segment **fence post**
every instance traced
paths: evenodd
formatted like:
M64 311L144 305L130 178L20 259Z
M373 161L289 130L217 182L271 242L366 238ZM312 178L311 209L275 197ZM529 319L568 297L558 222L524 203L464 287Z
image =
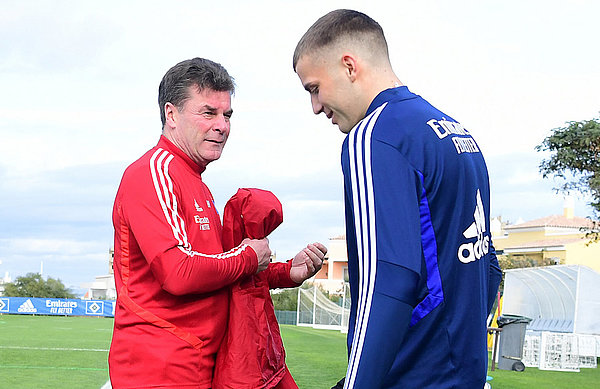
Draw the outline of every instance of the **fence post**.
M315 323L316 309L316 303L317 289L315 285L313 283L313 292L314 290L313 299L313 320L312 324L314 328Z
M298 287L298 291L297 306L297 313L296 324L297 326L300 322L300 305L301 287Z
M343 282L342 309L341 321L340 325L343 329L345 321L344 319L345 309L346 303L345 305L346 297L346 284L347 283Z

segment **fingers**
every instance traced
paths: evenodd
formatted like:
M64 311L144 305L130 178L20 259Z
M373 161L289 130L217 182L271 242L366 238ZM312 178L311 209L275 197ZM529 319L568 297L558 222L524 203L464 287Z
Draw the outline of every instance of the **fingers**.
M311 257L309 253L306 250L308 249L304 249L304 254L306 254L307 259L306 257L305 263L310 274L314 274L316 270L314 261Z
M319 260L323 261L327 250L322 244L318 243L308 244L307 246L304 250L307 254L311 260L319 259Z
M322 266L324 259L325 254L328 250L322 244L318 243L310 244L302 251L306 254L307 259L305 262L310 273L314 273L319 270Z
M257 273L266 269L270 263L271 253L268 242L268 239L264 239L256 240L245 239L242 243L248 244L255 252L257 256L258 264Z
M325 255L327 252L328 251L326 247L322 244L318 242L316 242L312 244L314 246Z

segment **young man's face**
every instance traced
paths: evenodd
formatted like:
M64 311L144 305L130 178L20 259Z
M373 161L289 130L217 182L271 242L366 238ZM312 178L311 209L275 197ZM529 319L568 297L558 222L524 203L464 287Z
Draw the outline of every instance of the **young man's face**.
M182 109L172 106L172 116L176 126L168 132L171 136L167 136L195 162L199 165L204 167L209 163L220 158L223 149L230 131L230 118L232 114L230 91L216 91L209 89L205 89L199 92L196 86L191 86L188 92L189 98L184 104Z
M336 61L331 58L313 57L304 54L299 60L296 67L296 71L305 89L310 93L313 112L318 115L322 112L344 133L348 133L363 117L364 113L358 107L357 100L354 95L356 91L346 74L346 70L342 65L341 61Z

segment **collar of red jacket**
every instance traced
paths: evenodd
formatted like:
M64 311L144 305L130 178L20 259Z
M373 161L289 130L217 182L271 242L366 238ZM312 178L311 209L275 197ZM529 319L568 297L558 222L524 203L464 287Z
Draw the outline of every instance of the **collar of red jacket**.
M206 167L200 166L195 162L182 150L178 147L172 142L163 135L162 134L157 145L157 146L167 150L173 154L177 156L183 160L195 174L201 175L205 171Z

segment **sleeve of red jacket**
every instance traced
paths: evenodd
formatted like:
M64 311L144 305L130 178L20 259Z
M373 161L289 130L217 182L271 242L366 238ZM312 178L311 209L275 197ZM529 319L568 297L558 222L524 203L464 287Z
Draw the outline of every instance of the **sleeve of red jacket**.
M290 277L290 272L292 264L292 260L285 262L280 262L270 263L268 267L265 271L266 278L270 289L283 288L292 288L301 285L293 281Z
M143 255L149 264L154 275L166 291L175 295L210 292L231 284L241 278L255 273L257 269L257 255L249 245L240 245L227 252L214 254L202 254L202 248L192 247L186 239L187 231L176 205L180 194L176 183L168 188L168 193L158 194L164 196L169 196L172 200L161 203L151 180L136 180L130 179L128 187L120 189L121 198L117 198L118 209L124 225L130 229ZM220 246L220 240L214 244ZM122 186L127 182L125 177ZM164 203L168 209L163 209Z

